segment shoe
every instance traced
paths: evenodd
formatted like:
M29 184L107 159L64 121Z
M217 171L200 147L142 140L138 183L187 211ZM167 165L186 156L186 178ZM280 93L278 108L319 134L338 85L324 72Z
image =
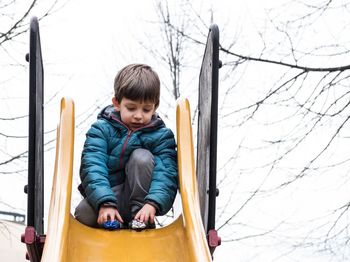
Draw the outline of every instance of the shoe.
M156 228L155 223L149 223L141 222L135 219L133 220L129 223L129 228L135 230L140 231L144 229L154 229Z

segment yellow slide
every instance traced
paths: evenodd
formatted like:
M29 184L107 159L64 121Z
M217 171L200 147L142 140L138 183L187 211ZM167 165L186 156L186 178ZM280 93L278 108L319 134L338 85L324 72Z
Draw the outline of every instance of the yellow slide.
M203 262L212 260L207 244L205 232L203 228L200 214L197 184L195 174L195 166L189 103L186 99L178 100L177 111L177 134L179 182L183 210L182 214L171 224L162 228L137 232L130 230L109 231L101 229L90 228L76 221L70 212L72 185L74 142L74 104L72 100L63 98L61 102L61 109L60 122L57 133L56 157L52 192L49 212L47 236L41 261L51 262L76 261L128 261L132 262L141 261L198 261Z

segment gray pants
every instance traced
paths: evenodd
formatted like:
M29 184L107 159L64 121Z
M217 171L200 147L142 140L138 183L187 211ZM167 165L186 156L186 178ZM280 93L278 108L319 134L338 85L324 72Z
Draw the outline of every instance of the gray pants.
M125 168L126 178L125 183L116 186L112 188L113 192L116 194L118 210L124 221L125 222L129 222L144 205L144 199L148 193L151 181L154 164L154 157L148 150L139 148L133 151ZM95 227L100 227L97 223L98 214L89 203L85 197L75 209L75 218L80 222L88 226Z

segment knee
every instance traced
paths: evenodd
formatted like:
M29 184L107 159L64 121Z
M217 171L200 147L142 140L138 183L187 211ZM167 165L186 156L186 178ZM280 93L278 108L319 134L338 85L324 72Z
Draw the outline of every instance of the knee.
M137 149L135 149L130 156L129 160L129 164L134 165L141 167L147 168L153 168L154 164L154 159L153 154L149 151L145 149L141 148Z
M88 226L93 227L97 227L97 214L92 207L88 202L86 199L83 199L76 208L75 211L74 215L77 220L81 223Z

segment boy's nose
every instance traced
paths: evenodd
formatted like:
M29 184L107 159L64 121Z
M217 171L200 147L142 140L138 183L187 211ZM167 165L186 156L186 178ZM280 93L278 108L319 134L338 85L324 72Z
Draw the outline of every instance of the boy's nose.
M141 112L137 112L134 114L134 118L138 120L142 119L142 115Z

